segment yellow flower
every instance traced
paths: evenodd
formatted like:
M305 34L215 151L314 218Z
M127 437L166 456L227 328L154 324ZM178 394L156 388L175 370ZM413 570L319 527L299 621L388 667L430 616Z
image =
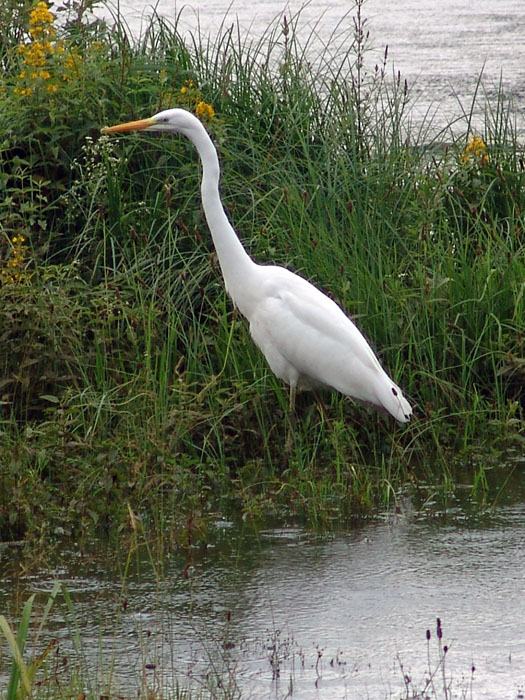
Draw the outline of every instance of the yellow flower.
M29 33L31 41L19 44L17 50L28 70L22 70L18 76L18 83L13 90L15 94L28 97L42 89L41 81L50 81L54 76L53 59L54 54L62 52L62 42L56 40L53 24L55 20L54 15L49 11L47 2L39 1L32 9L29 16ZM44 89L49 93L55 92L58 88L56 84L48 85Z
M472 152L476 156L482 154L486 149L486 145L483 140L479 135L473 134L470 139L465 149L466 153Z
M51 54L50 47L50 42L45 42L35 41L28 45L24 46L24 50L20 53L24 53L24 63L27 65L37 67L43 67L46 63L46 52Z
M487 147L480 135L473 134L466 145L463 153L460 157L460 161L465 164L469 164L473 160L478 159L482 167L487 164L489 160L489 156L486 152Z
M35 8L31 11L30 15L29 24L33 26L43 24L52 24L54 21L54 17L50 11L49 13L48 7L46 2L38 2Z
M201 100L196 106L195 111L196 115L202 120L213 119L215 116L215 111L211 104Z
M3 267L0 271L1 277L0 279L3 284L13 284L27 279L27 273L26 269L27 265L28 247L25 243L26 239L23 235L14 235L11 239L12 246L10 258L5 262Z
M28 97L32 94L32 90L30 87L22 88L16 86L14 89L15 94L18 94L24 97Z

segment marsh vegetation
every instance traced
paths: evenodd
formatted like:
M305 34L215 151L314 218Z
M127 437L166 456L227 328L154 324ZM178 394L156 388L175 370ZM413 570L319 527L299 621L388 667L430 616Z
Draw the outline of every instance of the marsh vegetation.
M489 458L522 441L524 366L524 159L503 94L487 105L485 123L474 126L468 108L462 130L411 128L405 112L411 93L400 75L392 75L386 58L371 71L366 69L367 31L361 2L349 22L347 52L334 58L329 50L309 61L309 42L296 42L301 16L280 16L260 40L244 40L234 27L224 27L216 41L180 33L176 24L154 15L141 37L131 40L120 16L108 23L91 18L89 4L53 9L4 1L1 35L0 186L0 359L0 531L2 539L42 540L55 534L130 533L138 517L150 531L179 536L191 521L195 537L205 536L208 513L235 513L245 518L285 512L319 527L393 503L400 488L423 483L447 490L461 477L481 500L487 492ZM102 125L149 115L164 107L207 105L207 125L221 156L223 200L237 230L255 260L285 264L309 278L349 311L416 408L413 422L402 428L336 394L325 394L326 415L309 393L299 396L293 453L284 455L288 391L270 373L226 296L200 204L198 160L190 144L180 139L152 135L110 140L100 135Z

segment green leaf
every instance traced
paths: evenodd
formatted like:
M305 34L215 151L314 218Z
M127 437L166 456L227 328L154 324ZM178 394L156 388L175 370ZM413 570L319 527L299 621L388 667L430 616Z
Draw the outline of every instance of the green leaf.
M5 616L0 615L0 629L3 633L10 649L13 659L8 687L7 700L16 700L19 681L21 679L24 691L24 694L31 695L31 685L24 660L23 656L33 601L34 601L35 593L28 600L24 606L17 635L16 638Z
M58 404L60 400L57 396L45 394L46 395L40 395L39 398L46 401L56 404Z

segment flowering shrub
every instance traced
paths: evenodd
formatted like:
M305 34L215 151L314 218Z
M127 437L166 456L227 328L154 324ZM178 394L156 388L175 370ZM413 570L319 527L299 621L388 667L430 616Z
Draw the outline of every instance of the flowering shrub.
M69 222L64 194L69 189L73 170L71 166L86 137L96 126L107 86L116 83L111 77L113 68L109 59L109 40L105 26L82 22L81 10L77 8L75 20L68 22L67 7L63 6L52 12L46 0L40 0L28 8L16 7L12 3L9 32L4 35L3 70L0 74L0 234L0 283L20 282L30 277L23 272L29 267L36 269L38 260L65 248L62 236ZM54 246L54 239L59 239L58 247Z
M26 238L21 234L12 236L10 242L10 254L0 271L0 282L3 284L12 284L24 281L28 279L28 274L26 269L28 258L28 247L26 243Z
M84 60L78 49L69 41L57 38L55 27L55 17L49 10L46 2L40 1L30 13L29 18L29 26L25 40L19 43L17 51L22 62L22 70L18 73L13 90L15 94L25 98L34 97L40 99L44 93L53 94L57 92L68 82L81 77ZM93 42L92 46L95 50L103 48L101 42Z

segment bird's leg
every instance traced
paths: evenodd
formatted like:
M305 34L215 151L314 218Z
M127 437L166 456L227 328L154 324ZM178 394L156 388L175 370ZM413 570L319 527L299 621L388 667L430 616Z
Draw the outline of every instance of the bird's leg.
M295 408L296 386L290 385L289 397L287 436L286 440L285 447L286 454L290 454L292 449L293 443L293 431L295 420Z

